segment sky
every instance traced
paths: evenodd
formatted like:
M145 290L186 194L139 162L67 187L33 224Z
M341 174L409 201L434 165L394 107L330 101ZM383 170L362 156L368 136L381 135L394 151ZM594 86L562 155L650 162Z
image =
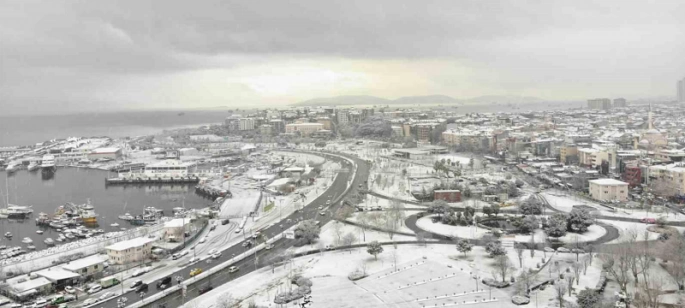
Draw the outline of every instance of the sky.
M283 106L312 98L345 95L370 95L393 99L404 96L442 94L461 99L486 95L532 96L552 101L583 100L596 97L674 97L676 80L685 78L685 4L682 0L660 1L479 1L407 1L403 0L345 1L308 0L288 1L167 1L59 1L7 0L0 5L0 114L66 113L97 110Z

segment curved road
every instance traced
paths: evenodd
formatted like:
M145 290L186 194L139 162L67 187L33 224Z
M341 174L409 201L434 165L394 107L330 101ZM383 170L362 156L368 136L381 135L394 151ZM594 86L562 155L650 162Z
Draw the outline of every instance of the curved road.
M369 163L357 157L337 153L333 156L326 152L292 151L318 155L340 163L348 172L340 172L328 189L321 195L307 204L301 212L296 212L282 218L281 223L276 223L260 232L266 235L275 235L296 224L300 218L311 219L316 219L323 225L332 219L332 215L319 216L318 206L326 206L326 200L333 201L326 210L329 213L334 213L336 209L340 207L345 196L352 193L357 193L358 186L364 186L369 174ZM188 286L185 300L181 296L180 291L168 293L162 299L152 303L146 303L143 299L162 291L156 289L156 281L150 281L148 290L142 299L145 307L180 307L183 301L188 301L199 295L198 290L210 283L214 287L249 273L260 267L264 267L269 256L276 254L294 245L294 240L282 239L273 243L274 248L270 250L262 250L232 265L237 266L240 270L234 273L228 273L227 268L211 276L193 283ZM240 243L222 251L222 255L218 259L213 259L209 263L202 261L197 263L180 266L177 271L169 275L173 277L180 276L185 280L190 278L189 273L192 268L201 268L205 271L232 258L232 255L238 255L248 250ZM109 300L95 304L88 307L101 307L114 308L118 307L117 300L124 297L128 305L141 301L141 295L128 290L123 295L110 298ZM342 156L355 161L354 165L337 156ZM352 180L350 190L346 191L350 179ZM144 276L142 279L147 282Z

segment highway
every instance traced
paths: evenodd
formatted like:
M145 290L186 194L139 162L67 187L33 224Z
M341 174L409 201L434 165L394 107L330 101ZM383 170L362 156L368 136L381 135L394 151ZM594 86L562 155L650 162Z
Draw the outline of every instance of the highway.
M261 231L261 234L271 237L296 224L303 219L312 219L320 221L322 226L331 220L333 215L346 196L357 193L360 183L364 186L369 174L369 167L367 162L356 157L336 153L336 155L344 156L354 161L357 167L355 173L355 166L344 159L323 153L314 153L333 161L339 162L346 172L340 172L333 182L322 195L308 203L302 210L283 217L281 221ZM148 281L143 277L142 279L149 283L149 290L142 296L132 291L127 292L120 296L113 297L106 301L94 304L87 307L100 307L113 308L120 307L117 302L121 298L126 298L127 306L142 300L146 307L179 307L184 302L199 296L199 289L209 284L215 288L224 283L250 273L257 268L266 266L270 255L277 254L293 246L295 241L290 239L282 239L274 242L274 248L270 250L263 250L232 265L239 267L238 272L230 273L226 269L188 286L185 300L181 295L180 291L170 293L162 299L152 303L146 303L144 299L161 291L156 288L157 281ZM184 280L190 279L190 270L196 268L200 268L205 271L232 258L233 255L238 255L248 250L250 247L243 247L242 242L223 251L220 257L216 259L209 259L211 263L205 261L181 266L170 276L175 277L180 276ZM325 209L327 215L320 215L319 206L327 207L326 200L331 200L331 204ZM350 178L354 173L354 177L349 191L345 192ZM255 265L255 257L259 261ZM176 285L175 279L172 285Z

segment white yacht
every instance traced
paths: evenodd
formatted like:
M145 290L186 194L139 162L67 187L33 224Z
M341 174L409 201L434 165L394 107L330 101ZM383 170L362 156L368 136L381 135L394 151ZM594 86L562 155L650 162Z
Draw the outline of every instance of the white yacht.
M54 173L54 172L56 168L55 160L55 156L53 155L44 155L42 159L41 170L44 173Z

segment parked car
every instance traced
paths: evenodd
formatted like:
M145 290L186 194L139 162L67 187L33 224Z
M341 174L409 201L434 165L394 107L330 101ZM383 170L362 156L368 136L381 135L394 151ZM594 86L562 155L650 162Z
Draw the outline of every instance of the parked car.
M34 304L33 307L46 307L48 303L48 301L44 298L38 298Z
M238 271L239 269L239 268L235 266L231 266L230 268L229 266L229 273L233 273Z
M335 249L335 246L333 245L326 245L325 248L327 250L331 250Z
M169 276L158 281L156 285L157 289L165 289L172 285L172 278L173 277Z
M212 255L218 252L218 250L216 249L212 249L207 253L210 255Z
M210 255L211 258L216 259L220 257L221 257L222 253L221 255L221 252L217 252L215 253Z
M96 293L102 290L102 287L99 285L95 285L88 289L87 293L92 294Z
M73 294L77 291L76 290L74 287L70 286L66 286L64 290L66 293Z
M199 257L194 257L190 259L188 263L190 264L195 263L201 260L200 259Z
M656 219L652 218L642 218L641 221L643 223L650 224L654 224L656 223Z
M183 250L185 251L182 251L178 253L173 254L172 257L173 260L176 260L188 254L189 252L187 250Z
M115 293L111 292L107 292L103 294L98 298L99 301L103 301L115 296Z
M199 289L199 294L203 294L208 292L212 290L214 288L209 284L208 284L204 286Z
M93 298L89 298L85 300L82 304L82 306L86 306L91 305L97 302L97 299Z
M230 221L229 219L223 219L222 221L221 219L221 224L224 225L228 224Z
M273 244L267 244L265 247L266 250L269 250L273 248L274 247Z
M142 283L144 284L140 284L135 290L136 293L145 292L147 292L149 288L148 284Z
M200 268L195 268L190 271L190 276L193 277L197 275L198 275L204 271Z
M130 289L135 289L139 286L143 284L144 283L140 280L136 280L131 284Z
M151 267L144 267L135 271L132 275L134 277L136 277L144 274L150 271L151 269Z

